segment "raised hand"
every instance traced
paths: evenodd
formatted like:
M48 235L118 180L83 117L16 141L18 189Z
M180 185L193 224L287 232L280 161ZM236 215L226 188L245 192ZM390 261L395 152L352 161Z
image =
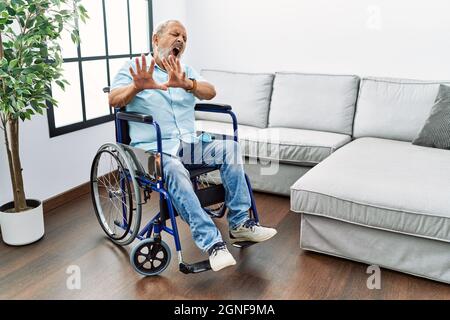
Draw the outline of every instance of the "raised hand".
M168 81L162 85L164 85L167 87L177 87L185 89L190 89L192 86L192 81L186 77L186 73L183 70L181 66L180 60L172 55L170 55L168 59L162 58L162 62L165 69L168 74Z
M133 79L134 88L140 91L147 89L154 89L167 90L167 86L164 84L160 84L156 82L153 78L153 74L155 65L155 60L152 58L148 71L146 65L147 67L146 59L145 55L142 55L142 68L139 62L139 58L136 58L136 73L131 66L129 69L130 73Z

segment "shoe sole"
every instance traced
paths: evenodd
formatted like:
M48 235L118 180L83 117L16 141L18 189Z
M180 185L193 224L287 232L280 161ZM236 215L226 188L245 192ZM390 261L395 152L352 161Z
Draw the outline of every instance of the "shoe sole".
M278 233L276 231L275 233L267 237L256 240L251 240L248 238L243 238L245 237L239 238L231 238L230 236L231 243L233 244L237 242L245 242L245 241L249 242L253 242L258 243L266 241L270 239Z

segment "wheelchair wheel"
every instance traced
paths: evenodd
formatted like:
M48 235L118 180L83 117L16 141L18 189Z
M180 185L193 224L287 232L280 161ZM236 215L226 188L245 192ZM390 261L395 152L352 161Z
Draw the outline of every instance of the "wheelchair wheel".
M97 218L103 230L110 239L117 244L122 245L126 245L132 242L136 237L140 227L141 219L141 196L139 186L136 181L134 168L126 154L120 145L112 143L108 143L100 147L94 159L91 170L91 194L94 207Z
M152 276L157 275L161 273L166 269L170 262L171 258L171 254L170 249L166 243L162 240L158 241L151 239L145 239L137 244L133 249L130 255L130 261L134 269L139 273L145 276Z

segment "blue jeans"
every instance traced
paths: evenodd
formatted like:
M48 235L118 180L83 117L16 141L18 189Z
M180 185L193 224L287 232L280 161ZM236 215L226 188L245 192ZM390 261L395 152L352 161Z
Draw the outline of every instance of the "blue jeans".
M225 192L225 203L228 209L227 219L230 228L234 229L244 222L249 218L248 210L251 205L251 200L243 169L242 158L238 143L232 140L215 140L211 142L201 142L194 144L182 143L178 158L163 154L163 163L166 186L171 197L173 205L183 220L189 224L193 239L198 247L205 252L216 243L222 241L221 235L210 216L204 211L194 191L188 171L183 164L190 165L218 165Z

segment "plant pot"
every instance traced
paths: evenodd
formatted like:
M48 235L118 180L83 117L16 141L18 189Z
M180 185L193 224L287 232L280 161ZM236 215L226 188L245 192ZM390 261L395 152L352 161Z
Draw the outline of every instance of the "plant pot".
M3 240L6 244L16 246L30 244L42 238L44 233L43 207L41 201L32 199L26 200L27 204L31 209L18 213L4 212L10 209L14 208L14 202L10 202L0 207L0 218L1 232Z

